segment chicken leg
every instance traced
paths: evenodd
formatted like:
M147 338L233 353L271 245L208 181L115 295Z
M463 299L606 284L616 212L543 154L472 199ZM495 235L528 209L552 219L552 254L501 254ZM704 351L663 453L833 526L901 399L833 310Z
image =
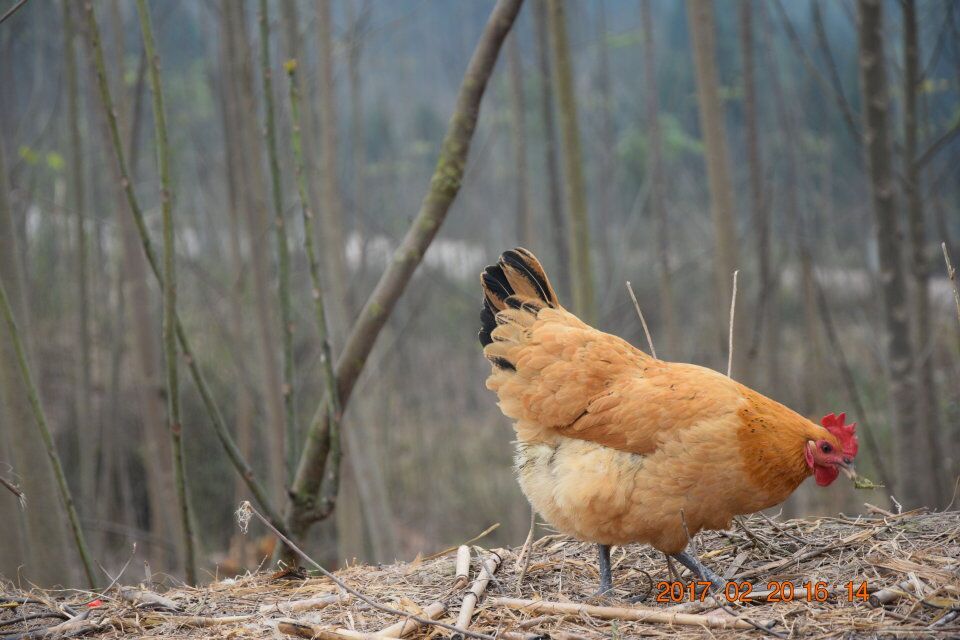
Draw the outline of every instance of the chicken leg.
M610 557L610 545L598 544L599 569L600 573L600 585L596 595L601 596L612 590L612 575Z
M694 574L705 580L709 581L718 593L722 593L726 586L726 581L717 574L707 567L694 555L685 550L671 556L685 566Z

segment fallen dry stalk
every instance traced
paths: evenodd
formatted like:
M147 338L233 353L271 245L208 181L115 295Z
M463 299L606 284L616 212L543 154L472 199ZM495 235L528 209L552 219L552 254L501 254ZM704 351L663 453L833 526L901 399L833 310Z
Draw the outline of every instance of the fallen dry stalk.
M575 603L565 603L513 598L495 598L490 601L491 606L497 606L520 610L528 613L543 614L585 615L590 617L609 620L617 620L704 627L726 629L754 629L753 625L744 620L736 618L727 619L695 614L673 613L636 607L611 607L587 605Z
M324 596L301 600L277 602L263 605L258 609L260 613L266 615L273 613L277 613L288 615L293 613L321 609L333 604L348 604L353 598L348 594L331 594Z
M356 597L372 607L384 612L412 620L425 625L433 625L482 640L494 640L493 636L460 629L446 623L416 616L392 607L387 606L351 587L311 558L281 532L266 518L255 509L248 501L244 501L238 512L239 518L249 520L250 516L255 516L275 535L295 553L342 589Z
M493 550L491 557L484 562L481 568L480 574L473 584L468 592L464 595L459 615L456 623L456 627L462 630L466 630L469 626L477 603L502 562L502 556Z
M307 638L312 638L322 640L378 640L390 638L403 638L420 629L423 625L412 617L389 626L379 631L371 633L359 632L343 628L331 629L303 621L283 620L278 623L277 628L281 633ZM432 620L442 617L446 610L446 605L440 602L434 602L422 611L422 615Z

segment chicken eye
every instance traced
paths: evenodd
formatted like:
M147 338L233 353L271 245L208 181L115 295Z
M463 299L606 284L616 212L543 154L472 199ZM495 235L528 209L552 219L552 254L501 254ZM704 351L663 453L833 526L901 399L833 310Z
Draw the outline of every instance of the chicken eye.
M825 453L829 453L832 451L832 447L829 443L825 443L821 445L821 450Z

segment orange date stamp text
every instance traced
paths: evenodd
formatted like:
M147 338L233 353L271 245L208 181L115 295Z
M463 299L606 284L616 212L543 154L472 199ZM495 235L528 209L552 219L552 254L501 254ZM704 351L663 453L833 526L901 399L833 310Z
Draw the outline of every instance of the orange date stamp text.
M768 602L792 602L796 601L817 602L825 602L833 595L841 598L845 597L848 602L866 602L869 597L869 589L866 581L858 583L851 581L834 589L824 581L809 581L798 584L788 581L767 581L765 592L754 588L754 584L748 581L728 581L721 596L729 602L748 602L755 598L762 599ZM704 601L708 595L711 583L706 581L683 582L677 581L661 581L656 584L655 601L659 603L672 603Z

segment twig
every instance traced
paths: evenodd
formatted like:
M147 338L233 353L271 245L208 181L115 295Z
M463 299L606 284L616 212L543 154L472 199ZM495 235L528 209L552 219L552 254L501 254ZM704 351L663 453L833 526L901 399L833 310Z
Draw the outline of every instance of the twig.
M0 18L0 25L9 18L13 16L17 11L25 5L28 0L19 0L4 13Z
M255 516L275 535L300 557L315 568L341 588L372 607L390 614L408 618L424 625L431 625L436 626L471 637L483 640L494 640L493 636L466 630L459 629L453 625L416 616L383 604L367 596L351 587L311 558L275 527L251 505L249 501L244 501L238 511L238 517L241 521L242 528L244 521L248 521L251 515Z
M66 510L70 527L83 565L87 580L91 588L97 588L93 562L79 520L71 492L67 483L62 464L50 431L37 389L29 368L24 347L5 287L0 280L0 309L5 319L22 379L38 430L54 472L60 497Z
M734 346L734 332L735 310L737 295L738 274L740 270L735 270L733 274L733 279L729 319L728 353L727 376L732 378L732 373Z
M626 281L626 286L642 325L648 345L650 349L651 354L655 359L657 357L652 338L637 299L631 285L630 281Z
M494 524L461 545L460 546L466 545L469 546L480 540L499 528L500 523L494 523ZM426 556L421 560L426 561L441 557L459 549L459 545L454 547L450 547L439 552Z
M22 510L26 507L26 497L23 491L16 485L2 476L0 476L0 484L7 488L16 497Z
M491 557L484 561L481 567L480 574L463 598L461 608L457 618L456 627L461 630L466 630L469 626L477 603L485 591L487 586L502 563L502 557L495 551L491 551Z
M947 269L947 274L952 286L957 313L958 321L960 321L960 292L958 289L956 270L952 265L950 257L947 248L946 243L942 241L941 245Z
M160 607L167 610L175 612L183 610L174 601L151 591L129 588L122 588L120 591L121 598L125 601L135 606L140 605L150 605Z
M754 627L741 618L727 619L695 614L673 613L642 607L610 607L514 598L497 597L489 601L490 606L510 608L536 614L544 614L583 615L601 619L696 626L725 629L749 629Z
M516 587L518 594L529 567L532 548L532 543L536 525L536 511L531 505L531 518L529 531L516 562L515 571L517 566L519 566L519 570L516 582Z

